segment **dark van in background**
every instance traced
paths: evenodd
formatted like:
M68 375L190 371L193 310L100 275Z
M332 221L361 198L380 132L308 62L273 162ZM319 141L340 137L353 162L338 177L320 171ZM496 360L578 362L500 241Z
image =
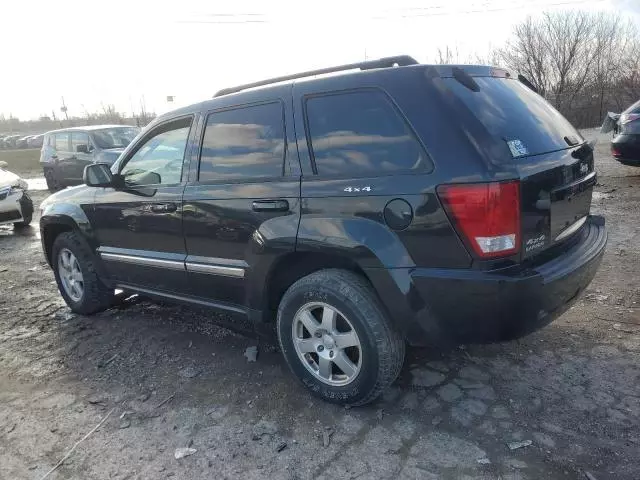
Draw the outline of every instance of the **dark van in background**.
M124 125L95 125L97 126L74 127L47 132L44 136L40 160L49 190L53 192L68 186L81 184L85 166L94 163L104 163L113 164L122 152L141 130L136 127Z

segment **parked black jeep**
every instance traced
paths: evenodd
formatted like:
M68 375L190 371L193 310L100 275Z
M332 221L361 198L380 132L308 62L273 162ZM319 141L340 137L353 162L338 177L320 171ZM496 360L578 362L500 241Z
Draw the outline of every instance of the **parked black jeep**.
M410 57L393 57L278 78L221 91L211 100L166 114L153 122L123 153L113 167L97 164L85 168L85 185L56 193L42 204L41 243L64 298L73 311L88 315L109 307L116 289L218 309L263 331L275 323L282 351L292 371L312 391L326 400L356 405L370 402L397 377L403 362L406 342L418 345L441 340L488 341L517 337L545 325L564 311L592 281L603 254L607 237L603 218L588 215L595 178L593 151L578 132L546 101L506 71L482 66L463 67L419 65ZM349 73L285 83L290 80L343 70Z

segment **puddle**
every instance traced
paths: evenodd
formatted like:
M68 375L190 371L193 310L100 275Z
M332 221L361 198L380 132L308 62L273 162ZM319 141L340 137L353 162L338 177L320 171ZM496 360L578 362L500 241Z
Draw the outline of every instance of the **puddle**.
M28 186L29 190L36 191L40 191L47 190L47 186L46 181L44 177L40 177L36 178L26 178L25 180L28 184Z

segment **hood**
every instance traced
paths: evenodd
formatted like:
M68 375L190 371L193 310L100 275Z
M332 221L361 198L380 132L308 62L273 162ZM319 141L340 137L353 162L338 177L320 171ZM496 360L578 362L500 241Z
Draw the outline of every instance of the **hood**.
M44 210L48 205L58 203L64 203L65 200L87 198L95 194L95 188L82 184L71 187L68 187L55 193L50 195L43 200L40 205L40 209Z
M16 185L16 183L20 182L21 178L17 175L4 169L0 168L0 188Z

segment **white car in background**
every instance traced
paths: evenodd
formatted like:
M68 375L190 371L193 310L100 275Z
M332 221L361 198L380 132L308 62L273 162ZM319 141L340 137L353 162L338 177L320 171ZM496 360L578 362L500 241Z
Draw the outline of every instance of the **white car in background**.
M0 162L0 224L6 224L13 223L15 228L22 228L27 226L31 223L33 212L33 203L27 192L28 188L27 182L15 174L6 170L7 165L6 162Z

